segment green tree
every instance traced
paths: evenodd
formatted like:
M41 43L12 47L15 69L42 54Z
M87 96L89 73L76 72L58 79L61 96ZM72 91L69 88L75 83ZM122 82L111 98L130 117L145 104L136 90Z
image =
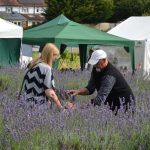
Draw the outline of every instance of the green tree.
M94 5L94 7L95 11L94 9L94 14L96 22L102 22L106 21L113 15L114 11L114 4L113 0L98 0L94 2L95 7Z
M114 10L114 14L110 20L114 22L119 21L126 19L131 16L142 16L142 15L145 11L145 9L147 13L147 11L150 7L146 5L150 2L150 0L121 0L117 1L119 0L114 0L114 6L115 4Z
M60 0L46 0L47 7L45 11L45 15L48 21L49 20L50 20L61 14L63 14L70 19L77 22L84 23L95 23L102 22L107 20L112 16L113 12L114 5L113 4L113 0Z
M142 14L144 16L150 16L150 0L145 0L144 3L144 10Z

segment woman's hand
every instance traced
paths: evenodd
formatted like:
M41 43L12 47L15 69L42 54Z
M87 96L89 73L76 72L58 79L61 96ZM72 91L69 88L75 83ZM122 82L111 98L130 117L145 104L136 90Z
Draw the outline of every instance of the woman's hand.
M75 104L74 104L70 102L66 102L64 106L65 109L75 109L76 108Z

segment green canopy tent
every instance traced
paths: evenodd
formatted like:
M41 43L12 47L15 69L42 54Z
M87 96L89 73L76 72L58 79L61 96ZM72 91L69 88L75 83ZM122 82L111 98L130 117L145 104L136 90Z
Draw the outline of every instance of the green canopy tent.
M86 61L87 45L98 45L102 44L103 45L122 46L129 47L129 50L131 55L131 59L132 69L134 69L134 41L129 40L115 36L112 35L101 31L91 27L74 22L70 20L63 15L61 15L48 22L36 27L24 31L23 39L23 43L27 44L36 45L43 45L46 43L51 42L56 44L60 49L60 53L62 53L66 44L67 45L71 46L72 45L79 45L80 59L81 69L83 69L85 65Z
M21 44L21 40L23 35L23 31L22 27L20 27L12 23L7 21L0 18L0 49L0 66L12 65L17 63L19 62L20 52Z

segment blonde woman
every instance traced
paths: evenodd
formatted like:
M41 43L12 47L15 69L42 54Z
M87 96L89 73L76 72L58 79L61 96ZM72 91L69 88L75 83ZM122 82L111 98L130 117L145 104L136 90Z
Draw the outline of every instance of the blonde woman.
M36 104L42 104L48 101L49 100L53 101L56 105L58 109L63 109L62 105L61 105L60 101L57 96L54 89L55 89L53 73L52 72L52 65L55 59L57 59L59 56L59 51L57 47L53 44L51 43L47 43L44 47L43 49L40 57L34 60L30 63L28 67L29 69L26 74L24 78L24 88L27 101L31 101L35 103Z

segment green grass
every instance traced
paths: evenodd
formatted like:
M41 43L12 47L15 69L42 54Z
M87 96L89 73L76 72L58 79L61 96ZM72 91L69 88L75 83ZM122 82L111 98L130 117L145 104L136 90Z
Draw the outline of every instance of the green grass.
M89 132L85 137L90 140L86 141L82 141L80 136L76 133L71 131L62 131L52 132L50 133L46 131L48 129L42 130L36 130L26 137L19 142L18 142L14 140L10 138L12 137L7 137L11 143L11 148L15 150L21 150L19 149L25 150L30 148L33 149L38 150L42 149L47 150L60 150L63 148L67 150L98 150L102 149L107 150L134 150L139 149L140 145L144 145L145 146L145 150L149 150L150 148L150 125L145 125L140 132L135 131L131 129L131 136L125 134L124 132L124 139L122 142L118 133L111 133L108 127L104 138L103 137L102 139L100 134L97 138L96 130L94 134L94 132Z
M81 118L75 113L72 117L66 118L65 123L68 128L62 129L64 130L59 129L55 130L50 129L45 126L41 129L36 129L32 131L25 137L21 141L17 141L12 137L11 132L6 131L4 127L5 120L3 120L2 116L2 112L3 106L1 103L0 112L0 150L10 149L17 150L24 150L29 149L42 150L40 149L49 150L59 150L63 149L70 150L98 150L102 149L107 150L134 150L139 149L150 150L150 122L145 122L144 117L141 123L139 122L140 126L139 125L140 129L132 128L130 126L127 128L131 132L125 132L125 130L119 130L110 124L105 124L104 135L98 134L100 129L98 124L97 130L93 130L86 133L83 129L85 126L84 121L81 125L82 119L79 127L77 120ZM7 74L1 74L0 78L2 82L0 88L4 89L10 87L9 92L13 93L19 88L23 77L23 73L19 71L14 74L10 72ZM69 89L72 88L78 88L83 86L87 82L84 78L80 78L77 83L73 78L68 76L66 79L66 87ZM141 80L135 80L135 86L137 86L138 92L144 92L145 90L149 90L149 82ZM87 137L88 141L81 140L81 135ZM80 128L80 135L77 134L76 128ZM80 101L82 99L86 100L86 97L80 97ZM70 54L64 59L70 59ZM134 121L139 121L141 120L136 120L136 117ZM69 79L72 82L67 82ZM147 105L145 110L148 110ZM115 129L112 132L111 128ZM78 56L77 54L77 60ZM144 147L139 146L145 146ZM94 122L93 125L94 127Z
M5 89L6 91L9 85L10 79L7 75L1 74L0 77L0 92L4 91Z

